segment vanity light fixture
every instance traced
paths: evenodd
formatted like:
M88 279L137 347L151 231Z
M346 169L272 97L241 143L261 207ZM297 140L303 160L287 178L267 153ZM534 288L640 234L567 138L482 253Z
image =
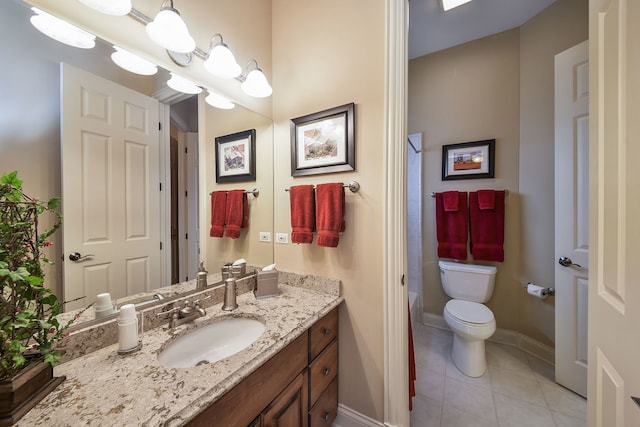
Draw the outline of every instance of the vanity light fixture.
M190 94L198 94L202 92L202 88L198 86L193 82L174 73L170 73L171 77L167 82L167 85L171 88L179 92Z
M241 89L248 95L259 98L269 97L272 93L272 89L262 71L258 66L257 61L252 59L248 63L246 72L237 78L241 81ZM255 68L249 71L252 64Z
M173 6L173 0L163 0L161 11L156 16L154 20L146 25L146 32L153 42L166 49L174 52L183 53L188 53L193 51L196 47L195 41L190 34L186 25L179 13ZM168 1L171 6L164 6Z
M207 58L204 63L204 66L207 71L213 75L220 78L231 79L240 76L242 70L240 66L237 62L232 52L224 42L221 34L217 33L211 38ZM214 41L219 37L219 42L214 44Z
M30 18L31 24L42 33L62 43L75 47L86 49L92 49L95 45L95 36L65 21L47 13L37 8L33 7L31 8L36 14Z
M133 73L141 75L153 75L157 73L157 66L153 63L142 58L126 50L114 45L115 52L111 53L111 58L115 64L124 69Z
M233 109L235 106L235 104L224 97L213 92L208 89L208 96L204 99L208 104L216 108L223 109Z
M442 4L444 12L445 11L447 11L467 3L471 1L472 0L442 0Z
M117 16L122 16L126 15L131 11L132 7L131 0L79 0L80 2L93 9L105 14Z

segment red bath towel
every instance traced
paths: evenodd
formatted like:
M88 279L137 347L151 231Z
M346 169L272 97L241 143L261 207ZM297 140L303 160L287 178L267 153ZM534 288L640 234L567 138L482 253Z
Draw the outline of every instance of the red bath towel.
M211 222L210 237L223 237L225 223L227 192L225 191L215 191L211 193Z
M458 209L455 211L446 211L444 205L444 193L435 193L436 203L436 226L438 245L438 258L450 258L456 260L463 261L467 259L468 220L467 197L467 192L458 192Z
M305 244L310 244L313 240L313 233L315 230L315 198L313 185L299 185L290 187L290 201L291 223L292 230L291 237L292 243Z
M445 212L454 212L458 210L459 206L459 191L448 191L442 193L443 199L443 204Z
M504 241L505 199L505 191L483 190L494 192L494 209L483 209L480 204L479 199L479 192L469 192L469 199L470 223L470 231L471 237L470 241L471 253L474 260L481 261L485 261L504 262L504 251L503 247Z
M479 209L483 210L488 209L495 209L495 190L478 190L478 201Z
M240 237L240 229L248 226L248 200L246 192L243 190L233 190L228 192L227 198L226 221L225 237L235 238L233 239Z
M344 215L345 200L343 183L330 183L328 184L318 184L316 187L316 227L318 231L317 242L318 246L329 247L337 247L339 242L339 233L345 230Z

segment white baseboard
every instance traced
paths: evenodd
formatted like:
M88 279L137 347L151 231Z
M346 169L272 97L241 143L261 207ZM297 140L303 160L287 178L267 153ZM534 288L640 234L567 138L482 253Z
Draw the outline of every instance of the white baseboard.
M489 341L499 343L516 347L523 351L536 357L552 365L555 365L555 353L553 348L518 332L498 328ZM442 315L433 314L424 312L422 317L424 325L446 330L450 330L445 321Z
M336 418L331 427L384 427L384 424L363 415L341 404L339 404Z

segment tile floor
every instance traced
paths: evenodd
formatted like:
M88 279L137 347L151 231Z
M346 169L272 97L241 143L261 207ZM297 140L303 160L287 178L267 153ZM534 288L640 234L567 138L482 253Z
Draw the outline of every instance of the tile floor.
M411 427L586 427L586 399L558 385L553 381L554 371L552 366L511 346L488 342L486 346L488 369L483 376L476 378L467 377L460 373L453 363L450 355L453 337L451 332L422 325L415 325L413 330L417 372L416 395L413 400L413 410L411 414Z

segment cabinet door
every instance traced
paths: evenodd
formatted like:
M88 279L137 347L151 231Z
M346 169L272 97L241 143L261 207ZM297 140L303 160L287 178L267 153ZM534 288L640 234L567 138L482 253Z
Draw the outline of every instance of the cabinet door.
M269 406L262 414L262 427L308 427L308 422L307 415L308 401L307 370L296 377L287 387Z

